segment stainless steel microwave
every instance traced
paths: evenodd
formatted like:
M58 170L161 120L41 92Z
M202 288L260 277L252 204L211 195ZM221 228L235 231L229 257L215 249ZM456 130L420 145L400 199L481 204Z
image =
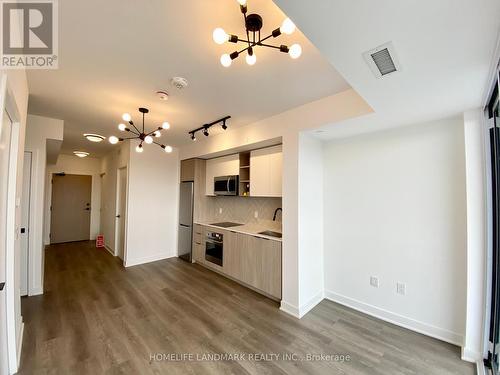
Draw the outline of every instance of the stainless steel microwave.
M214 177L214 194L222 196L234 196L238 195L238 187L239 175L232 175L230 176L224 176Z

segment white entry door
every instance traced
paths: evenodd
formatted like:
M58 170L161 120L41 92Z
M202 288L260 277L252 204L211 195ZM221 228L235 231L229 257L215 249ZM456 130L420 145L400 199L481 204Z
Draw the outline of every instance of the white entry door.
M0 126L0 283L4 283L6 279L6 244L7 212L8 184L10 153L10 148L12 123L5 110ZM8 374L9 369L8 357L7 332L6 290L4 286L0 292L0 375Z
M22 297L28 295L28 275L29 253L29 234L30 230L29 226L30 206L31 177L32 159L32 152L24 152L23 177L23 185L21 209L21 237L20 239L21 243L20 266L20 293Z
M117 191L116 214L116 229L115 244L117 251L117 255L120 259L124 260L125 252L125 236L126 212L127 190L127 169L125 168L118 169L117 182Z

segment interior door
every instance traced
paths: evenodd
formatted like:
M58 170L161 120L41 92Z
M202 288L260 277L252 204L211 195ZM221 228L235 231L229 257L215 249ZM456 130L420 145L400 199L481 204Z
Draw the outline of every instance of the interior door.
M51 230L50 237L52 244L59 243L88 240L90 239L91 190L92 180L92 176L82 175L62 174L53 174L52 180Z
M23 177L23 185L21 209L21 237L20 239L21 243L20 266L20 286L21 296L26 296L28 293L28 277L29 243L29 228L30 206L31 177L32 159L32 152L24 152Z
M0 127L0 284L0 307L0 375L8 374L7 328L6 315L6 293L4 285L6 278L6 237L7 215L7 198L8 184L9 166L10 146L12 123L5 110Z
M118 170L117 183L117 195L116 218L116 243L117 255L120 259L124 260L125 244L125 230L126 218L127 184L127 168L122 168Z

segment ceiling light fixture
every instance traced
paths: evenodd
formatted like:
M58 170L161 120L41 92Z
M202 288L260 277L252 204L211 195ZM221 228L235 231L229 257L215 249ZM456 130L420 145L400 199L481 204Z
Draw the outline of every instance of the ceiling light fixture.
M169 98L169 96L167 92L163 90L160 90L156 92L156 94L159 98L159 99L163 101L167 101Z
M172 152L172 147L170 146L159 143L156 142L153 137L160 138L161 134L160 130L166 130L170 128L170 124L168 122L164 122L161 127L158 127L152 131L147 133L145 131L145 114L149 113L149 110L146 108L138 108L139 112L142 113L142 130L139 130L134 123L130 114L126 113L122 116L123 120L128 122L133 128L128 127L123 124L118 124L118 130L133 133L133 137L121 138L114 136L109 137L109 141L112 145L122 141L132 139L136 139L141 140L139 144L136 148L136 152L141 153L143 152L143 143L150 144L155 144L161 147L168 153Z
M230 116L225 116L225 117L204 125L198 128L192 130L187 133L190 135L192 141L196 141L196 132L201 131L207 138L209 135L209 129L213 126L222 123L221 126L223 130L226 130L228 126L227 127L226 121L232 117Z
M82 135L88 140L92 142L96 142L97 143L102 141L106 138L104 136L97 134L86 133Z
M90 155L88 152L80 151L74 151L73 154L78 157L80 158L84 158Z
M301 56L302 50L300 44L293 44L290 48L285 45L275 46L264 42L270 38L276 38L282 34L290 35L295 31L296 27L294 23L288 18L285 19L280 27L273 30L271 34L263 38L261 36L261 31L263 24L263 20L261 16L257 14L253 14L247 15L247 0L236 0L240 5L240 9L244 17L246 32L246 39L242 39L236 35L228 34L221 28L216 28L213 32L212 36L215 43L219 44L223 44L227 42L234 43L242 42L247 45L244 49L228 54L223 54L220 59L221 64L225 67L231 66L233 60L237 58L241 53L247 52L245 58L248 65L254 65L257 59L255 53L254 48L258 46L273 48L285 53L289 54L291 58L295 59Z

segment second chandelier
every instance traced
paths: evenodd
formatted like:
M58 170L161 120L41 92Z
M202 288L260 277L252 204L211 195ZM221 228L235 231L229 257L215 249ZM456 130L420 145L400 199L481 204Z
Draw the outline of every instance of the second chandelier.
M224 67L228 67L232 64L232 60L236 59L241 54L246 52L246 62L250 65L254 65L256 61L256 57L254 48L258 46L273 48L285 53L289 54L291 58L295 59L301 56L302 50L300 44L294 44L289 47L285 45L275 46L264 42L271 38L276 38L282 34L290 35L295 31L296 27L294 23L289 18L285 19L280 27L273 30L271 34L263 38L261 36L261 31L263 24L263 20L261 16L257 14L251 14L247 15L247 0L236 0L240 5L240 9L244 17L246 32L246 39L241 39L236 35L228 34L221 28L216 28L213 33L213 39L216 44L224 44L225 42L238 43L245 43L247 47L229 54L223 54L219 60Z

